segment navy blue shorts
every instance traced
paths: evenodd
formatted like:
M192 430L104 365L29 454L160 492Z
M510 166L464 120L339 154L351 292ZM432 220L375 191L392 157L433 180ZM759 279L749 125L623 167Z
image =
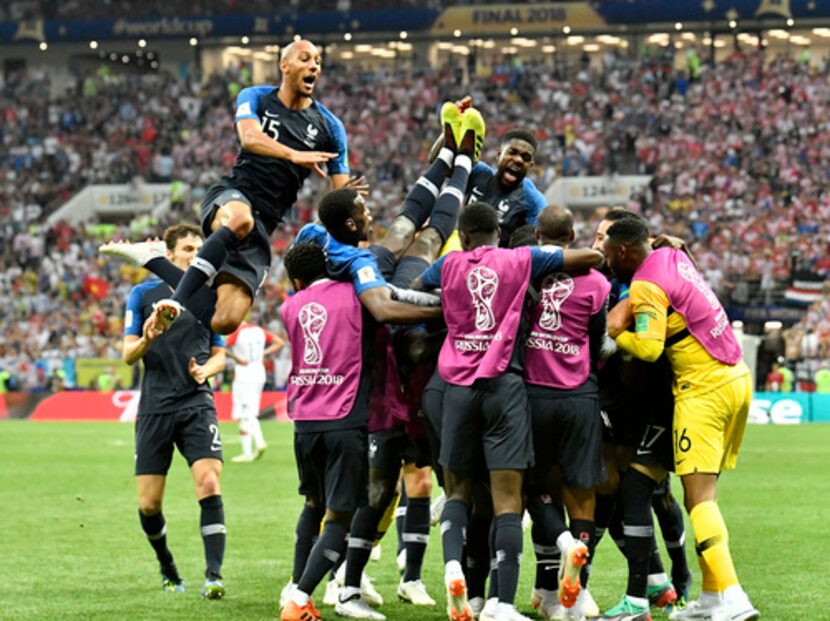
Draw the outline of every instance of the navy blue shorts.
M318 501L324 501L326 508L336 512L351 513L368 502L368 455L367 432L364 427L331 431L294 432L294 448L299 480L299 493L304 496L313 498Z
M543 485L552 466L558 466L565 486L579 489L590 489L596 487L606 478L602 450L602 423L598 395L584 394L570 395L565 391L539 386L529 385L527 389L531 412L536 463L529 477L529 485Z
M491 379L479 379L469 387L447 383L442 408L441 448L439 461L444 468L456 472L473 472L480 466L482 454L488 470L525 470L534 464L530 414L525 387L522 377L515 373L508 372Z
M175 412L139 415L136 420L135 431L135 475L166 475L172 462L174 445L185 458L190 467L198 460L208 458L222 460L222 443L214 406L210 405L188 408Z
M270 236L267 228L251 205L251 201L238 190L223 184L216 184L209 188L201 205L200 214L201 225L205 236L210 236L212 223L219 208L231 201L243 202L251 208L254 219L254 227L247 237L242 240L228 254L225 262L216 275L228 274L245 285L254 299L264 283L271 265L272 258Z

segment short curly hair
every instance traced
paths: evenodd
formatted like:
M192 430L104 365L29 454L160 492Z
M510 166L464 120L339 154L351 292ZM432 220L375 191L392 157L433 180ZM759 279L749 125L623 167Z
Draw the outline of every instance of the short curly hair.
M293 244L285 254L284 261L285 268L290 279L297 280L307 284L327 275L325 254L323 250L318 244L310 242Z

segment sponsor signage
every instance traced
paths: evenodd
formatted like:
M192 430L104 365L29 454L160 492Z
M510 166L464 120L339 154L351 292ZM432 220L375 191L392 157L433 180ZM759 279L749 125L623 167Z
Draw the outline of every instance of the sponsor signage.
M97 380L100 375L108 372L112 377L113 387L117 381L121 387L130 387L133 383L134 367L122 364L120 360L105 358L78 358L75 362L75 386L84 389L97 389Z
M35 421L113 421L134 422L138 407L140 392L127 390L109 392L85 391L65 391L48 396L35 406L30 418ZM273 411L278 420L289 421L286 411L286 396L284 391L267 391L262 393L260 405L260 415L267 415L269 410ZM219 421L231 421L232 395L228 392L213 392Z
M572 208L592 208L606 206L625 205L631 197L647 185L652 177L646 175L613 175L605 176L561 177L555 180L545 192L545 197L550 203Z
M174 187L171 183L141 183L139 184L96 184L88 186L48 217L47 222L52 223L62 220L72 223L79 223L102 214L133 215L140 213L154 213L164 211L169 207ZM188 192L190 186L184 185L181 191Z
M830 394L797 392L787 393L778 393L760 392L755 394L750 407L749 423L762 424L792 425L810 422L830 422Z

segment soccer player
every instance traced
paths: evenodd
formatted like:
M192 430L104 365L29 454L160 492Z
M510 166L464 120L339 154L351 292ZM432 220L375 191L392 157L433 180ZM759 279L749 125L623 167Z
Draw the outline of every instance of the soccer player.
M546 205L544 196L532 181L525 176L535 163L535 156L538 149L538 142L530 130L523 128L513 128L502 134L498 161L495 169L484 162L477 162L471 172L466 192L470 200L481 201L495 206L498 212L501 230L499 246L508 247L511 235L518 229L527 224L536 226L537 216ZM462 112L472 107L472 98L468 96L454 104ZM436 141L431 150L429 160L432 161L435 153L447 142L443 135Z
M285 342L278 336L254 324L244 322L241 326L227 338L227 353L236 363L232 385L232 417L240 422L240 430L242 453L232 458L233 463L249 463L261 458L267 447L258 418L261 398L266 378L265 367L263 361L265 357L280 350Z
M152 309L156 302L169 296L171 288L159 279L152 278L133 287L129 295L124 322L123 360L131 366L143 360L145 370L142 380L136 427L135 467L141 525L160 563L163 589L167 591L184 591L185 587L166 542L166 524L162 511L164 488L175 445L185 457L191 470L201 511L200 523L207 567L202 596L209 599L221 599L225 593L221 573L226 534L220 484L222 465L222 445L212 394L206 379L224 369L225 357L222 337L212 333L192 316L185 316L163 335L157 326L158 314ZM167 256L172 264L183 270L193 261L203 241L201 230L194 225L180 224L169 227L164 233Z
M717 481L721 472L735 467L747 419L752 390L750 371L741 358L741 351L723 307L683 251L670 248L652 250L645 223L627 218L608 228L603 248L608 266L618 278L632 281L629 298L634 321L634 331L612 331L620 348L641 359L655 361L665 350L673 370L675 403L673 427L674 467L684 486L685 503L694 531L703 582L702 595L685 609L672 612L669 619L707 618L716 621L749 621L760 616L739 583L728 545L728 532L716 502Z
M498 619L525 619L514 607L522 545L522 486L524 472L533 462L527 401L521 373L520 347L515 348L526 290L531 280L560 269L586 269L601 262L600 254L592 250L559 250L548 253L538 248L497 249L500 234L497 210L485 203L471 203L460 211L458 228L463 252L450 253L432 265L415 283L415 288L441 288L442 304L448 332L439 356L438 371L447 384L444 396L440 462L444 470L447 500L441 520L449 619L470 621L472 617L461 560L477 450L483 451L489 472L494 513L494 546L498 575Z
M281 613L281 621L315 621L321 618L310 597L316 587L345 551L345 540L354 511L366 503L368 482L367 437L368 408L371 361L372 331L365 328L365 313L350 283L328 280L324 252L317 244L304 243L291 246L285 257L285 267L296 292L281 308L281 314L292 348L292 369L288 384L288 407L295 424L294 446L301 492L307 499L298 521L294 563L296 583ZM323 530L313 547L309 546L324 517Z
M617 348L602 346L609 340L606 334L606 305L611 286L601 272L590 270L573 276L560 272L550 273L538 283L539 300L531 305L529 316L530 327L526 342L524 375L531 412L535 461L527 482L528 507L534 522L533 534L537 552L556 545L565 561L557 584L551 581L539 588L539 610L542 618L555 618L559 602L578 618L581 614L580 583L580 570L587 560L594 533L594 489L605 477L602 455L602 422L600 414L598 384L595 371L597 363ZM548 205L539 216L536 232L543 249L551 247L568 247L574 238L572 213L566 209ZM564 498L570 522L570 531L551 501L551 496ZM543 554L540 562L555 562L556 553ZM552 481L561 481L561 486L552 487Z
M531 131L523 128L513 128L503 134L496 169L483 162L478 162L471 173L468 185L470 200L482 201L492 205L497 209L501 231L499 245L506 248L513 232L525 224L536 225L539 213L547 205L544 196L531 180L527 178L527 174L534 164L538 143Z
M396 219L386 237L361 255L353 246L356 240L350 226L354 192L348 189L331 192L321 201L320 218L326 228L308 224L298 235L298 240L314 236L325 239L330 271L357 274L355 285L362 302L366 303L368 294L384 289L388 278L394 288L405 287L435 259L454 228L472 162L483 139L484 123L476 109L469 109L462 114L449 102L441 109L447 145L407 195L402 212ZM413 430L412 415L417 409L422 385L415 388L402 381L388 329L383 327L378 331L380 358L370 414L370 483L369 504L358 511L352 524L345 571L345 581L336 608L339 615L355 618L383 620L383 614L373 610L360 594L360 580L382 517L393 497L403 462L409 498L406 521L407 552L404 574L398 588L398 597L417 605L434 605L419 577L429 531L429 497L431 485L422 484L424 476L418 476L417 467L429 464L427 443L414 441L409 435ZM401 398L402 388L409 388L409 397ZM415 236L428 217L429 225ZM409 422L406 426L395 420L396 416ZM446 187L439 188L449 173ZM429 376L424 373L423 384Z
M361 229L359 209L368 213L363 197L351 189L331 192L321 200L319 216L321 222L305 225L297 235L295 242L314 242L325 248L330 274L333 278L350 279L354 282L358 297L377 322L386 323L403 323L389 304L393 288L388 284L397 273L397 283L410 282L430 264L424 257L436 257L454 229L464 192L473 164L479 157L486 130L485 123L479 112L471 107L462 114L454 104L448 102L442 107L441 116L445 144L427 171L413 184L400 211L383 238L366 249L357 248L358 242L367 240L367 231ZM420 231L428 219L429 226ZM418 323L417 319L406 323Z
M209 188L201 207L201 226L208 238L171 297L159 302L161 311L158 329L165 330L178 318L185 306L206 326L221 334L230 334L241 324L265 278L271 262L270 235L295 201L300 187L312 171L323 176L321 165L325 164L335 189L350 183L345 129L342 122L312 96L322 68L321 54L311 41L299 40L283 48L280 58L281 82L280 87L256 86L243 89L237 97L235 119L241 149L231 173ZM171 266L152 244L111 244L101 246L101 253L125 258L155 273L168 283L179 276L178 269Z
M672 495L667 481L657 486L653 494L644 494L645 488L635 484L638 470L629 469L631 462L637 462L639 471L657 481L667 478L666 471L672 468L670 429L674 406L671 390L671 369L664 355L655 364L627 358L621 353L610 358L599 371L600 389L605 426L604 454L608 479L598 487L595 517L597 528L596 544L607 528L631 564L627 593L637 598L647 597L650 605L661 607L672 606L679 596L685 600L692 577L685 554L685 528L680 507ZM628 322L628 284L613 277L608 326ZM608 228L618 221L631 218L641 220L640 215L621 209L611 209L597 227L593 247L600 251ZM651 508L656 513L672 564L672 581L666 576L656 541L652 535ZM652 243L657 244L664 240L681 247L680 241L660 236ZM647 561L641 557L647 541L650 552ZM624 526L623 512L628 512L629 529ZM626 472L627 476L623 499L621 480ZM646 398L652 406L644 410L640 404ZM624 608L637 607L629 601L621 604ZM641 580L646 580L645 594L641 593ZM613 607L607 614L615 613Z

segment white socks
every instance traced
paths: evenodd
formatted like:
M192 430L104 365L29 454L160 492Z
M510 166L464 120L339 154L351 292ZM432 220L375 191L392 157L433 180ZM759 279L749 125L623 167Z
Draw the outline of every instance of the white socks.
M575 539L572 534L569 530L565 530L562 534L560 534L556 541L556 544L560 551L563 557L567 554L569 547L574 543ZM565 561L563 558L563 565Z

